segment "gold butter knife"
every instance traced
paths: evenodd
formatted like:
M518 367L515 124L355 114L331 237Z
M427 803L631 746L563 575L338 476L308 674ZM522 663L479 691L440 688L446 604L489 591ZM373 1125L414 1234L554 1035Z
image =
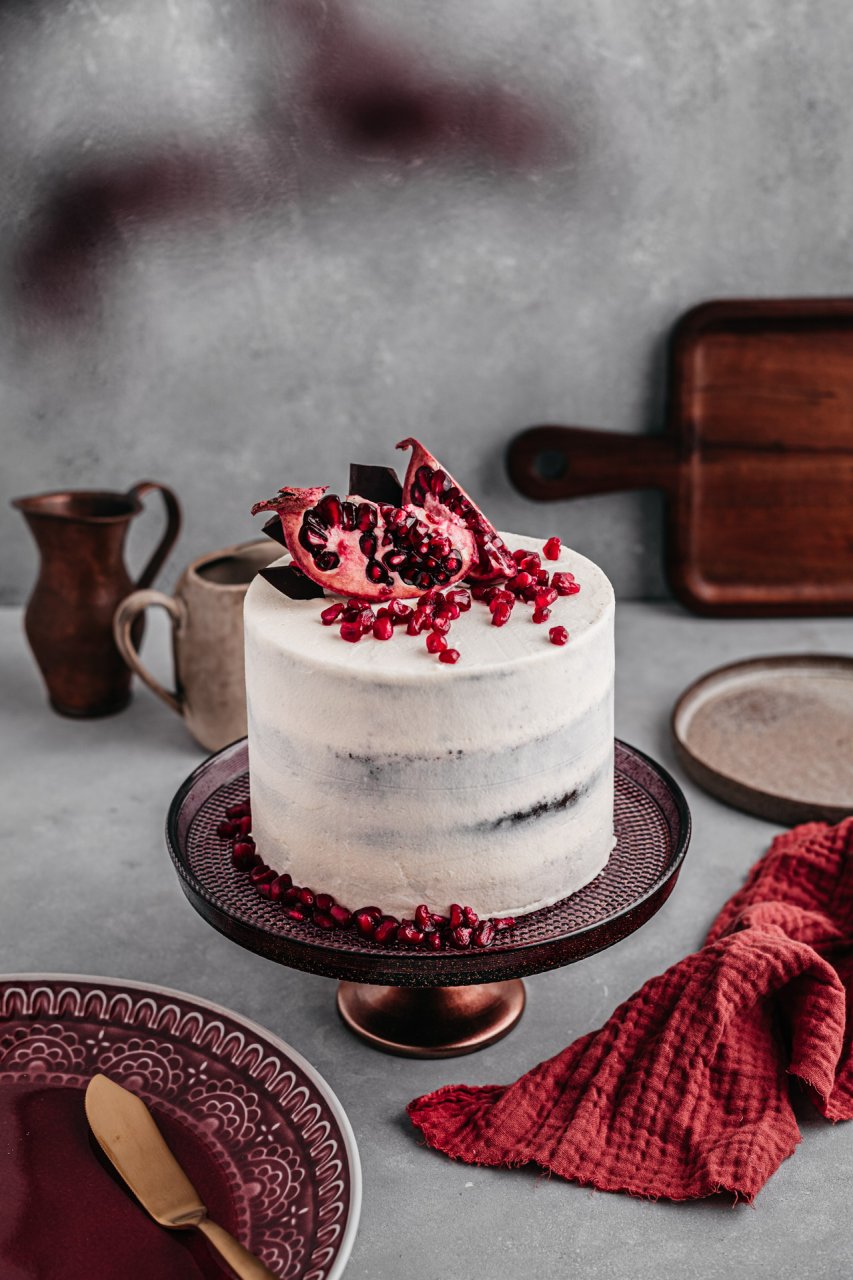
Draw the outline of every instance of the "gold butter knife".
M95 1074L86 1089L85 1112L93 1134L120 1176L152 1218L162 1226L171 1229L198 1228L241 1280L275 1280L273 1273L222 1228L210 1220L205 1206L164 1140L149 1109L141 1099L101 1074Z

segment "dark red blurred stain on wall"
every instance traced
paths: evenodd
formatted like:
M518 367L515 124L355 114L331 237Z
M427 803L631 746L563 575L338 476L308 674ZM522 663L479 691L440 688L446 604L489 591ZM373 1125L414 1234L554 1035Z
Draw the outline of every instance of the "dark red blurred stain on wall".
M542 109L486 80L462 84L433 72L416 54L364 29L341 4L311 0L273 0L267 19L288 24L289 34L302 37L307 53L295 100L280 104L266 117L276 155L296 151L323 159L324 180L336 180L343 183L360 161L380 159L400 168L428 158L441 162L464 153L493 168L520 171L563 154L563 134ZM243 160L237 140L233 149L210 155L181 153L142 155L76 171L49 190L17 257L17 280L22 297L34 310L57 319L84 315L96 295L101 272L140 224L177 221L197 213L234 212L288 198L289 184L273 181ZM293 138L295 119L307 136Z
M543 161L550 143L554 150L558 131L540 109L484 80L465 84L439 76L411 51L365 30L338 2L319 6L315 0L284 0L278 11L287 13L297 31L302 31L311 50L305 79L307 104L315 108L325 124L330 140L358 155L380 155L404 160L466 149L505 167L523 167Z

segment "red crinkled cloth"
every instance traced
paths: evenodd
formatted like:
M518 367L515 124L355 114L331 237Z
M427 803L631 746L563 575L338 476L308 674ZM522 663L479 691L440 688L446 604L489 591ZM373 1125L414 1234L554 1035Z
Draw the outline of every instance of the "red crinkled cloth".
M853 1067L848 1007L853 987L853 817L835 826L810 822L778 837L716 919L703 948L645 984L606 1023L508 1086L450 1086L412 1101L407 1111L431 1147L472 1164L516 1166L533 1163L562 1177L605 1190L681 1200L725 1191L749 1202L801 1139L789 1096L792 1077L829 1121L853 1118Z

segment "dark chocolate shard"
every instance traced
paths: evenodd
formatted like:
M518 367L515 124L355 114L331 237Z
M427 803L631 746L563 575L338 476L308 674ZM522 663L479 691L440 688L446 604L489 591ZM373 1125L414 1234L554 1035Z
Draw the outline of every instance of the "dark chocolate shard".
M403 497L403 489L402 484L395 470L390 467L350 463L349 493L376 503L386 503L398 507L402 505Z
M262 532L281 545L286 548L286 544L280 517L276 513L262 526Z
M289 598L296 600L307 600L325 598L325 593L322 587L314 582L295 566L274 566L260 570L260 575L276 589Z

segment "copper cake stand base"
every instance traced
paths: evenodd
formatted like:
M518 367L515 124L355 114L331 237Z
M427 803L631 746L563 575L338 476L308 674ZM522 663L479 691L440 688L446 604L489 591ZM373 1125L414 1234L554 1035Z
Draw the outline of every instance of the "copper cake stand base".
M346 1025L373 1047L396 1054L435 1058L466 1054L496 1042L517 1024L526 1003L521 977L572 963L618 942L643 925L663 905L674 887L690 838L690 814L682 792L670 775L642 752L616 740L615 815L616 846L605 868L594 881L567 899L521 918L490 947L483 950L427 952L397 944L382 945L365 941L351 931L326 932L309 922L290 922L277 905L259 896L246 875L233 868L227 846L215 832L226 807L249 798L247 742L244 738L210 757L181 785L170 807L167 823L167 843L185 895L201 916L231 940L280 964L339 979L338 1009Z
M520 978L507 981L466 986L411 988L343 982L338 986L337 1007L343 1021L357 1035L375 1048L393 1054L423 1058L441 1058L461 1055L484 1048L507 1035L521 1018L527 1000L524 985Z

